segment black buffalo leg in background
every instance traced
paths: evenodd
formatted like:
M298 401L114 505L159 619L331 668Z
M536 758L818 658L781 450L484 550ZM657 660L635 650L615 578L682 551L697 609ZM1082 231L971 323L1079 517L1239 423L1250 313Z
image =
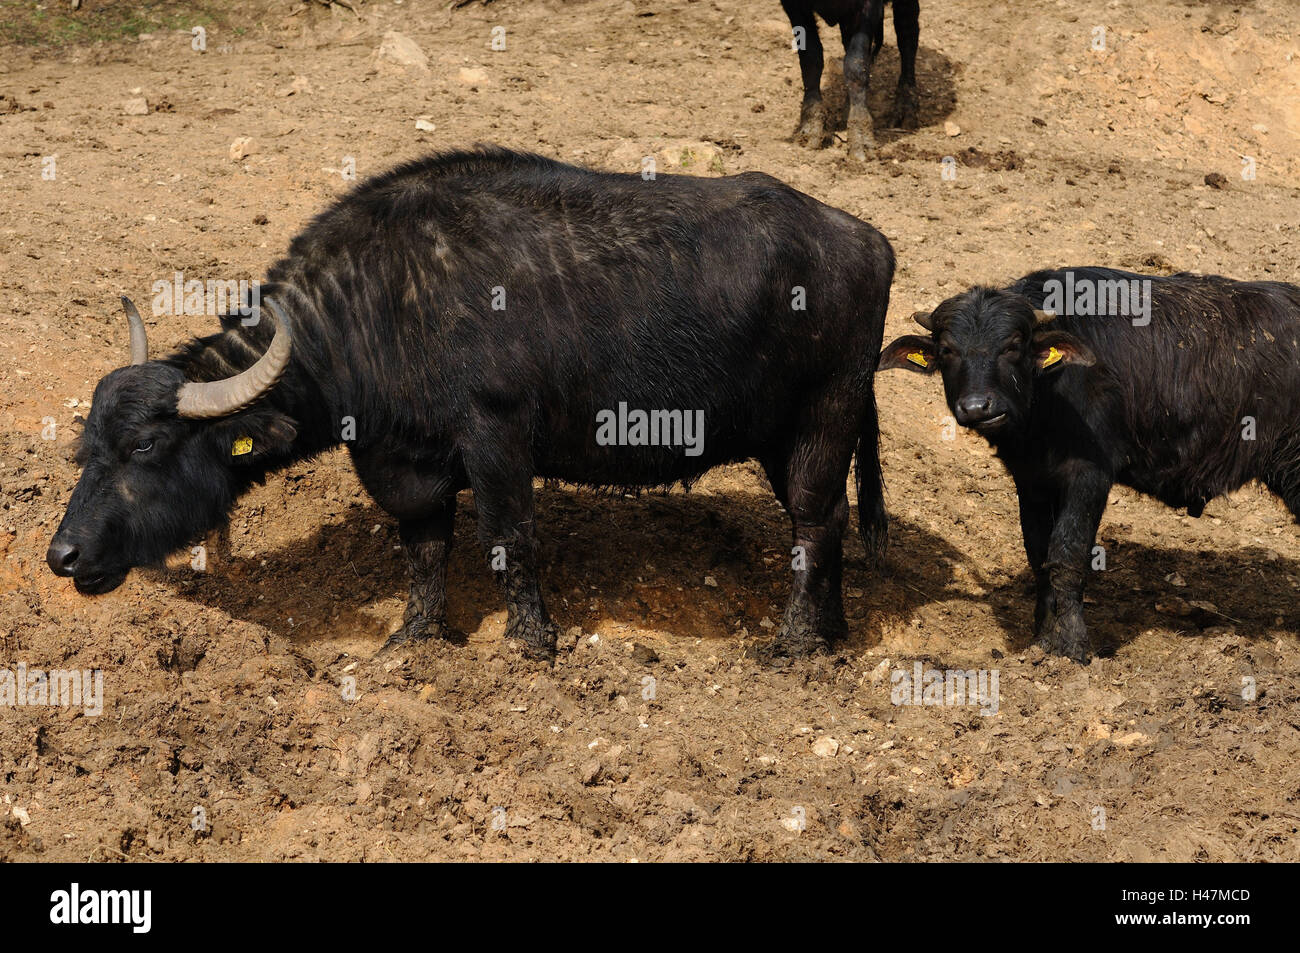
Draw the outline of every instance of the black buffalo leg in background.
M798 52L803 89L803 98L799 123L794 134L796 144L810 148L823 148L826 136L826 116L821 93L821 80L824 63L823 49L811 3L806 0L781 0L793 28L803 28L805 40L804 45Z
M872 23L872 16L883 19L883 2L873 2L868 12L842 24L841 34L845 51L843 69L848 105L846 125L849 158L857 160L865 160L869 149L875 149L873 121L868 108L867 98L874 50L871 43L872 29L881 29L881 23Z
M890 116L890 126L911 130L917 129L919 124L919 95L915 72L915 66L919 42L919 0L894 0L893 16L900 61L900 72L893 111Z

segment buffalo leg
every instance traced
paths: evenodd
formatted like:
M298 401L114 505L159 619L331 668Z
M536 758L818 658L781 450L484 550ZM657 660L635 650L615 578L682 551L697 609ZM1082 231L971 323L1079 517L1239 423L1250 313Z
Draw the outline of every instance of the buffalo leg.
M1030 567L1034 576L1037 596L1034 623L1034 633L1042 632L1045 626L1053 620L1050 580L1045 566L1054 523L1053 505L1051 497L1042 494L1036 487L1027 487L1017 483L1021 527L1024 546Z
M389 645L435 636L446 638L450 635L445 623L446 609L446 578L448 558L453 545L456 496L452 493L437 509L434 515L422 519L400 520L399 529L410 578L410 589L402 627L389 638Z
M796 144L809 148L819 149L824 146L826 118L821 91L821 80L824 64L823 49L811 3L806 0L783 0L783 6L794 29L801 30L804 41L798 52L803 90L803 97L799 124L794 134Z
M893 10L894 23L900 60L900 72L894 107L890 117L890 124L895 127L912 130L918 128L920 102L915 73L915 65L919 42L919 0L895 0Z
M849 157L860 162L866 159L868 150L874 150L875 142L872 118L867 103L872 54L868 18L860 17L854 31L843 30L845 50L843 69L848 101L847 135Z
M1076 470L1064 488L1062 504L1057 514L1048 544L1039 593L1040 615L1043 621L1037 632L1039 644L1048 652L1069 657L1084 664L1092 655L1083 615L1083 593L1093 547L1112 483L1109 477L1096 467L1084 465Z
M819 440L797 443L787 465L785 487L774 486L780 496L783 488L793 525L792 565L794 580L791 594L777 639L777 650L790 655L807 655L843 637L847 630L842 601L842 538L847 526L849 509L845 488L851 444L847 455Z
M410 578L410 589L402 626L389 638L387 646L433 636L448 637L445 625L447 559L452 546L457 490L463 486L463 475L458 476L424 460L415 460L382 447L353 451L353 461L362 483L382 509L397 518Z
M512 448L528 446L525 439L505 443L512 449L503 451L497 459L466 460L479 518L479 537L488 552L489 563L504 585L507 610L506 639L519 639L527 656L549 660L554 657L558 632L543 603L539 580L531 465Z

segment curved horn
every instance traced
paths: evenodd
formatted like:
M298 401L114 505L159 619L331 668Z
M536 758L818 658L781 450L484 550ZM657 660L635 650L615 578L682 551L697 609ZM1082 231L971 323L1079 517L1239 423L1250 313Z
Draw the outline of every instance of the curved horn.
M916 311L912 317L915 322L927 330L933 331L933 327L932 312L928 311Z
M1044 323L1053 320L1058 316L1053 312L1043 310L1035 309L1033 313L1037 323Z
M230 378L212 382L192 382L183 384L178 391L177 414L184 418L206 419L227 416L241 410L267 393L277 382L287 367L291 351L291 333L287 319L275 302L268 298L265 303L269 305L277 323L273 339L265 352L252 367Z
M146 329L137 309L128 297L122 296L121 300L128 320L130 339L129 349L130 353L130 365L138 365L148 361L148 346Z

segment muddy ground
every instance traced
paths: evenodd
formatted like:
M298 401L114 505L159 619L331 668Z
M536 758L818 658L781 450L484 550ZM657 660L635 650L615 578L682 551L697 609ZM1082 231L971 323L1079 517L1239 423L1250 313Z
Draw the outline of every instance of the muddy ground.
M111 28L110 3L85 3L93 30L30 22L31 4L0 4L0 368L0 667L102 669L103 714L65 708L0 708L0 858L13 860L818 859L1300 860L1300 534L1281 503L1256 486L1212 503L1199 520L1117 488L1100 532L1108 563L1090 582L1089 625L1102 656L1084 668L1029 648L1032 608L1011 483L978 435L947 432L938 383L899 373L878 379L892 540L887 575L868 574L856 534L848 541L849 640L836 655L775 667L759 658L787 593L788 524L755 466L716 471L691 492L617 499L561 486L538 488L547 599L565 634L555 668L538 667L501 640L505 610L474 539L472 497L461 500L449 615L469 644L429 644L384 662L371 659L401 615L406 583L394 525L363 493L341 451L272 479L239 503L227 539L209 538L207 571L190 569L188 553L92 600L48 572L42 556L77 477L70 450L97 379L126 359L120 293L149 301L152 282L172 276L257 279L308 217L344 189L349 156L361 177L430 150L490 140L604 168L639 172L643 155L702 175L761 169L877 225L900 259L886 335L905 332L911 313L977 281L1001 281L1041 266L1087 264L1289 280L1300 277L1300 12L1290 0L1006 3L978 0L923 3L920 66L922 129L882 132L879 151L862 167L847 163L842 140L818 153L793 145L799 73L777 0L434 3L245 3L195 13L163 3L156 20ZM893 705L890 671L923 666L997 671L999 707ZM155 348L216 328L212 317L147 317ZM873 88L873 110L885 116L899 64L889 24ZM375 57L386 30L405 33L427 54L427 70ZM838 38L829 30L829 96L842 99ZM206 51L194 51L189 21L205 24ZM495 26L506 27L506 50L490 49ZM231 159L240 136L254 151Z

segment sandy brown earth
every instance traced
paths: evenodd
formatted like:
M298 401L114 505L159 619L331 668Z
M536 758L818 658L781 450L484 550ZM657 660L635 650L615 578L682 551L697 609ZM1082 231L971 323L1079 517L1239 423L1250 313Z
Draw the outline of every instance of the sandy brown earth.
M976 281L1002 281L1041 266L1087 264L1289 280L1300 278L1300 11L1289 0L1017 3L959 0L922 4L921 130L883 133L876 158L855 168L839 143L819 153L792 145L799 76L777 0L431 3L335 5L244 1L206 18L207 52L193 51L184 18L149 35L6 47L0 57L0 482L0 667L103 669L104 711L0 707L0 859L398 859L1300 859L1300 535L1282 504L1256 486L1212 503L1199 520L1117 488L1100 532L1108 567L1091 581L1088 619L1102 656L1084 668L1028 648L1031 604L1011 482L977 435L947 437L938 383L884 374L877 383L893 541L886 577L868 574L856 535L848 542L849 641L837 655L775 667L758 659L787 593L788 524L755 466L716 471L691 492L618 500L564 487L539 488L548 603L566 635L553 670L526 662L502 638L505 611L474 540L472 499L462 499L449 614L469 645L427 644L385 662L371 659L400 616L406 587L394 524L362 493L343 452L291 470L243 499L201 574L182 556L92 600L46 570L42 556L77 477L70 450L97 379L126 359L119 293L145 301L160 277L258 278L310 215L344 190L348 156L360 177L431 150L489 140L603 168L640 171L643 155L704 175L761 169L877 225L900 259L887 335L905 332L910 314ZM925 667L997 670L999 707L893 705L890 671ZM375 58L384 32L398 29L428 54L427 71ZM155 348L216 328L212 317L148 318ZM886 114L898 65L890 29L874 82L873 109ZM835 37L826 84L842 101ZM492 27L506 27L507 50L491 50ZM231 160L237 138L252 138L252 154ZM127 116L124 103L140 97L149 113Z

